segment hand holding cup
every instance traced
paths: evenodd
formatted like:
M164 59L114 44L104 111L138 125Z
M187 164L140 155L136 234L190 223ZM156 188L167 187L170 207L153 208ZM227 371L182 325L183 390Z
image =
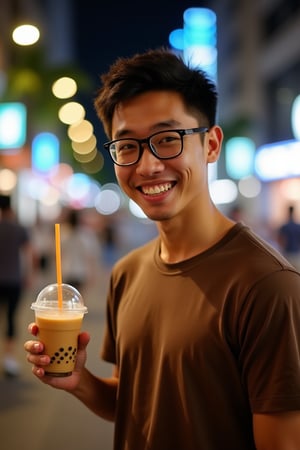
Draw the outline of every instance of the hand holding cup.
M35 312L35 318L38 329L38 335L39 339L43 345L43 352L50 357L47 365L43 367L45 374L52 376L61 377L70 376L74 370L77 354L77 345L84 314L88 311L84 305L82 297L78 291L72 286L65 284L60 285L56 284L52 284L45 287L39 294L35 302L30 306ZM62 295L62 303L59 302L59 295ZM46 359L44 356L44 363Z

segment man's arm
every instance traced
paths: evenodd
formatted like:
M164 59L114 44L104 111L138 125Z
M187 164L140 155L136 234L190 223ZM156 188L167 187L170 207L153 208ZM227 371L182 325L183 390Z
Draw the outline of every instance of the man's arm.
M291 411L291 412L272 414L254 414L253 419L253 424L254 436L257 450L300 450L300 411Z
M115 417L116 401L118 384L118 378L115 374L118 372L115 370L112 378L102 378L96 377L86 369L82 369L80 385L73 391L70 392L83 403L92 411L97 415L106 420L113 421Z

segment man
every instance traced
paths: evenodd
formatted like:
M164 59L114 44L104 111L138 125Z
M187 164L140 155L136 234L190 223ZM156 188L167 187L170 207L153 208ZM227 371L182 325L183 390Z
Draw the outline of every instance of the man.
M165 50L154 50L128 59L119 59L102 79L103 83L95 103L98 114L111 141L105 145L113 160L118 181L124 192L140 206L148 217L156 222L159 233L158 238L124 257L113 268L108 298L106 331L102 351L103 358L115 365L113 377L106 379L95 376L84 367L89 336L85 332L80 335L77 368L70 378L60 379L45 377L43 367L49 361L41 342L29 341L24 344L35 375L47 384L70 392L101 417L115 421L115 450L220 450L226 448L233 450L295 450L300 448L300 275L286 260L252 233L248 228L225 217L212 202L209 194L207 167L219 158L223 137L221 128L215 124L217 96L214 84L201 71L187 67L179 58ZM34 323L29 328L33 335L37 335L37 327Z

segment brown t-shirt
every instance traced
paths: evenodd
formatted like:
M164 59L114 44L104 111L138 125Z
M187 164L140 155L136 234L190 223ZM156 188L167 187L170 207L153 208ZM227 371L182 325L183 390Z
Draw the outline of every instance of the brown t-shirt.
M222 240L205 252L181 263L164 264L159 257L159 238L130 253L118 262L113 270L107 308L107 323L102 352L103 359L118 365L120 374L115 430L115 450L220 450L226 448L233 450L255 450L252 428L252 414L300 410L300 276L283 257L241 224L236 224Z

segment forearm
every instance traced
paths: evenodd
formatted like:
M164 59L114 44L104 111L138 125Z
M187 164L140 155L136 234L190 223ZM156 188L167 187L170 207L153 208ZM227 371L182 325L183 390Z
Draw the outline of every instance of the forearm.
M70 392L73 395L78 399L97 415L106 420L113 421L115 417L116 399L117 394L118 378L113 376L109 378L99 378L90 373L86 368L82 372L80 382L76 389Z
M298 450L300 447L300 411L292 411L288 412L273 414L255 414L253 417L253 425L255 441L257 450Z

